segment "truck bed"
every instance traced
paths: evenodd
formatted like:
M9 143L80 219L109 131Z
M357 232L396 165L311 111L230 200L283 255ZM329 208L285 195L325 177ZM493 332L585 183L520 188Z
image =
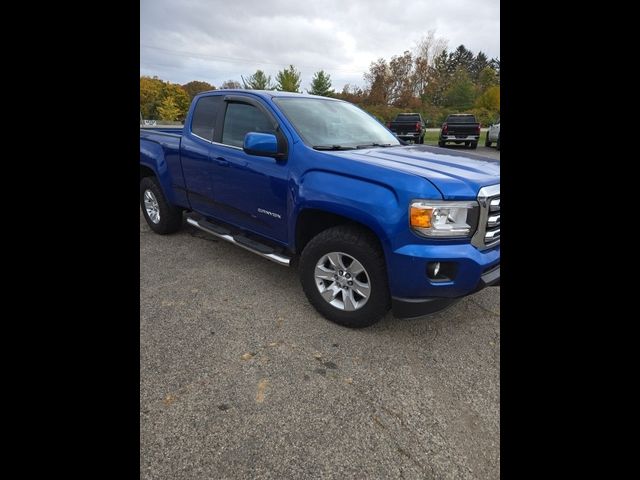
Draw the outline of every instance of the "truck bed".
M140 129L141 137L144 132L158 133L162 133L175 135L182 136L183 126L170 127L172 126L158 127L142 127L141 125Z

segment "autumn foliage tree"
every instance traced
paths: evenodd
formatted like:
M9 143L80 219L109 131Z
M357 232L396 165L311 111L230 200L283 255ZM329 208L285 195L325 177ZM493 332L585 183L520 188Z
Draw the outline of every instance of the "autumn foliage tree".
M461 45L449 52L447 40L436 36L433 29L417 41L413 48L388 59L380 58L370 64L363 76L364 86L345 85L341 91L333 91L330 74L323 70L316 72L307 91L312 94L339 98L359 105L382 121L392 120L398 112L421 112L431 125L439 125L449 113L475 113L483 125L495 121L500 112L500 59L490 58L482 51L475 53ZM202 91L215 89L213 85L200 81L193 81L181 86L160 80L156 77L140 77L140 109L142 117L146 119L185 118L191 98ZM266 90L275 88L280 91L300 92L301 74L292 64L276 73L274 84L266 73L259 69L246 78L241 77L245 89L255 89ZM228 80L222 83L221 88L243 88L239 81Z
M389 66L384 58L380 58L370 64L369 72L365 72L364 78L367 85L366 89L368 94L365 103L372 105L387 105L391 97L391 93L393 81Z
M192 81L181 86L186 91L188 95L190 100L191 100L198 94L202 92L212 90L216 87L204 81Z
M140 78L140 113L144 119L158 119L157 109L161 104L163 95L162 94L164 82L157 77L150 77L144 76Z
M364 73L366 95L358 103L369 112L386 121L392 120L398 111L418 111L433 124L439 125L448 114L466 112L475 113L482 117L481 123L486 124L485 118L496 117L499 113L499 102L485 100L482 96L492 87L500 88L499 59L489 59L484 52L473 53L462 44L452 51L447 51L447 41L435 36L435 32L431 31L420 39L414 49L404 51L402 55L394 56L388 61L383 57L371 63L368 71ZM487 96L495 100L495 89ZM348 95L340 93L339 98L344 98Z
M190 97L181 85L163 81L156 77L150 77L144 76L140 78L140 110L141 114L144 119L152 119L169 120L169 116L174 121L183 121L188 111L190 104ZM173 109L177 109L177 114Z
M176 121L180 115L181 111L173 97L167 95L164 99L158 108L159 119L161 120Z

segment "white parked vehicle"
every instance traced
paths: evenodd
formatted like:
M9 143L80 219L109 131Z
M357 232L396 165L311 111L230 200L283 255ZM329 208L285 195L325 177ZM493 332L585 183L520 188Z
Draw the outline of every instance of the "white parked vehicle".
M500 119L499 117L495 123L490 125L486 135L485 146L487 147L491 147L492 143L496 143L497 150L500 150Z

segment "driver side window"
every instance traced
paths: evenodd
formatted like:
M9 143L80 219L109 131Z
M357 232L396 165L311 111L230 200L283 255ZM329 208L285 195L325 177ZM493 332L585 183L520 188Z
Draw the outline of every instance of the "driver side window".
M223 128L222 139L223 144L242 148L245 136L248 132L271 133L276 133L266 116L257 108L251 105L242 103L229 103L227 107Z

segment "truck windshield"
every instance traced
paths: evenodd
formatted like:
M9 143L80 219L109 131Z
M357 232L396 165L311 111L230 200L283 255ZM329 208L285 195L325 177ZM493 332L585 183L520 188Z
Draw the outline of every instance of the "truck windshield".
M396 146L401 144L396 137L366 112L349 103L339 101L311 98L277 97L273 100L281 109L303 140L310 146L325 149L361 148L368 145L373 146Z

